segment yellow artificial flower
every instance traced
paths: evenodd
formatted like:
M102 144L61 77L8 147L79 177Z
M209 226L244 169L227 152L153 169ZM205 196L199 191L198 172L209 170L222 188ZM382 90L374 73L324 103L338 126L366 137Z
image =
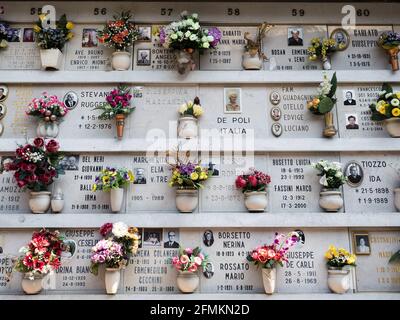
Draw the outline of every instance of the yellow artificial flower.
M182 178L178 178L178 181L177 179L178 184L182 184L183 183L183 179Z
M172 187L173 187L173 182L171 179L168 183L169 186Z
M202 115L203 114L203 110L201 106L196 104L196 105L193 106L193 113L195 117L198 117Z
M394 94L399 100L400 98L400 90L399 92L395 92Z
M332 254L328 251L325 253L325 258L329 260L333 258Z
M205 172L201 172L200 176L200 180L206 180L208 177L206 173Z
M392 109L392 114L394 117L398 117L400 114L400 109L399 108L396 108Z
M74 24L71 22L67 22L66 27L66 29L71 30L74 28Z
M308 102L307 103L307 108L309 109L313 108L313 103L314 102L310 101Z
M109 176L105 176L102 178L103 184L108 184L110 180Z
M66 37L66 39L70 40L71 39L73 38L74 34L71 32L69 32Z
M33 28L34 32L38 33L42 30L38 25L34 25Z
M350 264L354 264L355 262L355 258L352 256L351 256L347 259L347 263Z
M97 186L95 183L92 187L92 192L95 192L97 190Z
M197 172L192 172L194 173L191 173L190 177L192 180L196 180L199 179L199 176Z
M199 166L195 166L195 170L197 171L201 171L201 167Z
M386 109L384 105L382 105L378 107L378 112L382 114L385 114L386 113Z
M133 182L135 178L131 170L128 171L129 181L132 182Z
M312 101L313 105L315 106L319 104L320 103L320 99L316 98L315 97Z
M44 22L43 21L46 19L47 14L40 14L39 17L40 21Z

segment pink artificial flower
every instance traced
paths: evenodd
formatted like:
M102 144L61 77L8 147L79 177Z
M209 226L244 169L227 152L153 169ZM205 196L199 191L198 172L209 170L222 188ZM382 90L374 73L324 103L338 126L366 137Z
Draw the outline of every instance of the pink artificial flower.
M197 271L198 268L196 264L192 264L194 265L191 265L188 269L189 272L193 272Z
M195 257L194 259L194 263L199 266L202 264L202 259L199 257Z
M193 251L191 248L187 248L186 247L185 252L190 255L191 253L192 255Z
M189 261L189 257L186 255L182 255L180 258L181 263L184 264L188 263Z

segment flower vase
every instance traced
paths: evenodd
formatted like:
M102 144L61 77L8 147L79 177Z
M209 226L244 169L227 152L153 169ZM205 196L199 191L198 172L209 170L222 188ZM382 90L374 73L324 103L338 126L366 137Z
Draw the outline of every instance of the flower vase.
M195 138L198 136L198 119L193 116L188 115L190 116L183 116L179 118L178 125L178 137L186 139Z
M185 271L180 271L179 269L177 277L177 285L179 289L182 293L192 293L198 288L199 282L199 277L197 273L193 272Z
M189 49L177 50L175 51L175 55L177 63L178 69L179 74L184 74L188 71L194 69L195 65L193 57L194 49L188 48Z
M123 51L115 51L112 55L112 59L111 63L113 70L122 71L129 70L131 65L131 55L129 52Z
M264 288L265 293L270 295L274 293L275 292L276 282L276 268L262 268L262 276Z
M399 138L400 136L400 118L388 118L390 119L385 119L384 121L386 129L390 136L394 138Z
M392 67L393 72L394 71L398 71L399 70L399 66L398 55L400 49L397 46L396 48L392 48L387 50L387 51L389 55L389 61Z
M42 66L45 70L59 70L61 66L62 62L63 56L62 52L58 49L40 49L40 54Z
M244 193L245 201L245 205L249 212L263 212L267 206L267 202L266 191L259 191L261 192L253 191L248 191Z
M53 213L59 213L63 210L64 206L65 203L63 194L61 193L57 193L53 195L51 199L51 208Z
M124 194L124 190L123 188L119 188L115 189L114 188L110 190L110 196L111 208L112 212L119 212L121 209L123 201Z
M29 206L32 212L35 213L45 213L50 207L51 200L50 199L51 192L45 191L42 191L38 192L31 192L30 195Z
M125 115L123 114L117 114L116 117L117 135L118 139L122 139L124 130L125 120Z
M251 50L247 51L243 54L242 65L245 70L260 70L262 67L263 63L263 59L259 54L258 49L249 49Z
M106 268L105 275L105 281L106 293L109 294L116 294L118 290L121 276L120 272L120 268Z
M394 204L397 211L400 211L400 188L395 188L394 191Z
M40 293L43 287L42 285L43 277L42 275L38 275L38 274L33 275L33 279L29 277L29 273L25 273L21 282L21 286L24 292L27 294L31 295Z
M59 127L58 122L54 121L50 122L43 121L39 121L36 132L38 137L49 138L56 138L59 132Z
M324 114L325 127L323 131L323 136L326 137L332 137L332 136L336 135L337 131L334 125L333 117L333 113L331 111Z
M331 291L338 294L342 294L348 291L350 287L350 271L349 269L339 268L329 267L328 270L328 286Z
M321 208L328 212L336 212L340 210L343 206L343 200L341 191L338 189L323 189L320 193L320 195L319 204Z
M196 208L198 204L198 190L196 189L176 189L176 206L178 210L182 213L192 213Z
M331 64L328 58L327 57L322 60L323 64L323 69L326 70L331 70L332 66L331 68Z

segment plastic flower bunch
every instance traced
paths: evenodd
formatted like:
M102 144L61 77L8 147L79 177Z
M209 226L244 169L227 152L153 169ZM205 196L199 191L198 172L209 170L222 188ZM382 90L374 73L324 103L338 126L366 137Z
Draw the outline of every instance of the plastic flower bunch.
M375 121L380 121L391 118L396 117L400 117L400 91L394 92L392 87L386 83L382 85L382 90L383 91L379 92L379 97L377 102L372 103L369 107L372 113L371 119Z
M249 174L241 175L238 176L235 181L235 184L237 188L242 189L242 192L261 191L265 191L267 187L267 186L271 181L271 177L267 174L264 173L260 171L258 171L253 168L251 168Z
M106 97L106 103L99 106L92 110L101 110L103 111L99 118L100 119L105 120L114 118L117 114L122 114L127 115L131 113L136 107L129 105L132 98L132 94L130 92L130 88L125 85L119 85L116 89L112 90Z
M313 113L317 115L321 115L331 111L332 110L337 99L334 96L336 92L337 86L337 82L336 71L330 81L328 78L326 73L324 73L324 77L323 82L320 83L318 90L318 96L314 97L312 100L307 102L307 108Z
M204 268L208 261L208 257L202 253L200 247L193 248L195 249L189 248L184 249L180 248L179 251L179 255L172 258L172 264L178 271L182 271L195 272L200 268Z
M186 103L182 104L179 108L179 113L183 116L192 116L196 118L199 118L203 113L204 112L202 107L201 107L199 98L197 97L193 100L195 101L189 101Z
M335 162L331 162L324 160L320 161L311 165L315 169L319 171L318 176L321 176L319 183L323 186L329 189L336 189L345 183L347 179L345 175L344 175L342 171L342 167L341 163Z
M167 184L171 187L175 186L181 189L187 188L194 189L198 189L203 188L202 183L206 180L212 175L212 171L207 168L203 168L198 164L194 164L189 162L188 164L180 163L172 166L172 176Z
M328 250L325 254L325 258L329 261L327 261L327 265L331 267L335 267L340 268L346 266L346 265L355 266L356 259L355 255L350 253L346 250L342 248L337 249L334 245L330 245Z
M65 13L61 16L59 21L56 21L56 28L42 28L42 22L46 20L47 13L39 15L39 19L33 27L33 29L36 34L36 39L38 46L42 49L59 49L61 52L66 42L72 39L74 35L71 31L74 27L74 23L67 21Z
M3 22L0 22L0 50L8 47L8 40L7 42L8 35L9 25Z
M199 24L198 14L194 13L190 15L185 11L181 13L181 21L173 22L167 26L159 30L160 43L166 48L179 49L179 50L186 49L193 49L191 50L199 49L200 51L211 48L216 48L221 38L221 31L217 28L202 29L200 23Z
M99 175L96 175L95 182L92 186L92 191L101 190L107 192L111 190L111 189L115 189L122 188L134 182L134 176L131 170L125 168L121 168L117 169L115 168L107 167L101 171Z
M337 44L336 40L331 38L327 39L327 38L322 39L320 38L313 38L311 41L311 46L307 49L309 57L309 60L313 61L317 60L317 58L321 59L322 61L326 60L328 55L334 52L338 49L342 49L344 46L344 44Z
M26 113L27 115L34 116L41 118L47 122L53 122L60 121L68 113L68 109L63 102L59 100L56 95L50 96L47 92L43 92L41 98L34 98L28 106Z
M387 50L389 49L396 48L400 45L400 33L399 33L391 31L387 32L384 32L379 36L378 43L381 47Z

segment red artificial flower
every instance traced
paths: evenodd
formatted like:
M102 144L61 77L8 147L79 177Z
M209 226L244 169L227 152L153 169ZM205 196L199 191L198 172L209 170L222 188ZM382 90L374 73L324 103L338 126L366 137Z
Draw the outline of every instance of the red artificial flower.
M33 174L26 177L27 184L28 183L33 183L37 181L38 179L39 178L35 175Z
M21 164L21 169L24 171L28 171L29 173L29 167L28 163L24 162Z
M251 185L251 186L256 187L258 182L257 183L257 178L254 176L252 175L248 177L248 180Z
M50 178L51 177L55 177L56 175L56 170L52 169L49 171Z
M61 263L59 259L60 258L55 257L57 258L54 258L51 262L50 260L50 265L52 266L54 270L58 269L61 265Z
M35 164L32 163L28 164L28 166L27 171L30 172L34 172L36 170L37 166Z
M113 225L112 223L106 223L102 225L100 229L100 234L105 237L108 233L112 231Z
M22 157L24 152L24 149L22 148L17 148L16 151L16 153L18 157Z
M55 140L53 139L49 141L46 146L46 150L51 153L56 153L59 149L59 143Z
M32 254L29 254L25 256L22 262L26 267L31 268L33 267L33 259Z
M237 188L241 188L245 187L247 183L245 179L241 176L238 176L235 182Z
M23 180L19 180L18 179L17 184L19 188L23 188L27 183Z
M41 148L44 144L44 139L39 137L37 138L35 138L33 142L33 143L36 147Z

